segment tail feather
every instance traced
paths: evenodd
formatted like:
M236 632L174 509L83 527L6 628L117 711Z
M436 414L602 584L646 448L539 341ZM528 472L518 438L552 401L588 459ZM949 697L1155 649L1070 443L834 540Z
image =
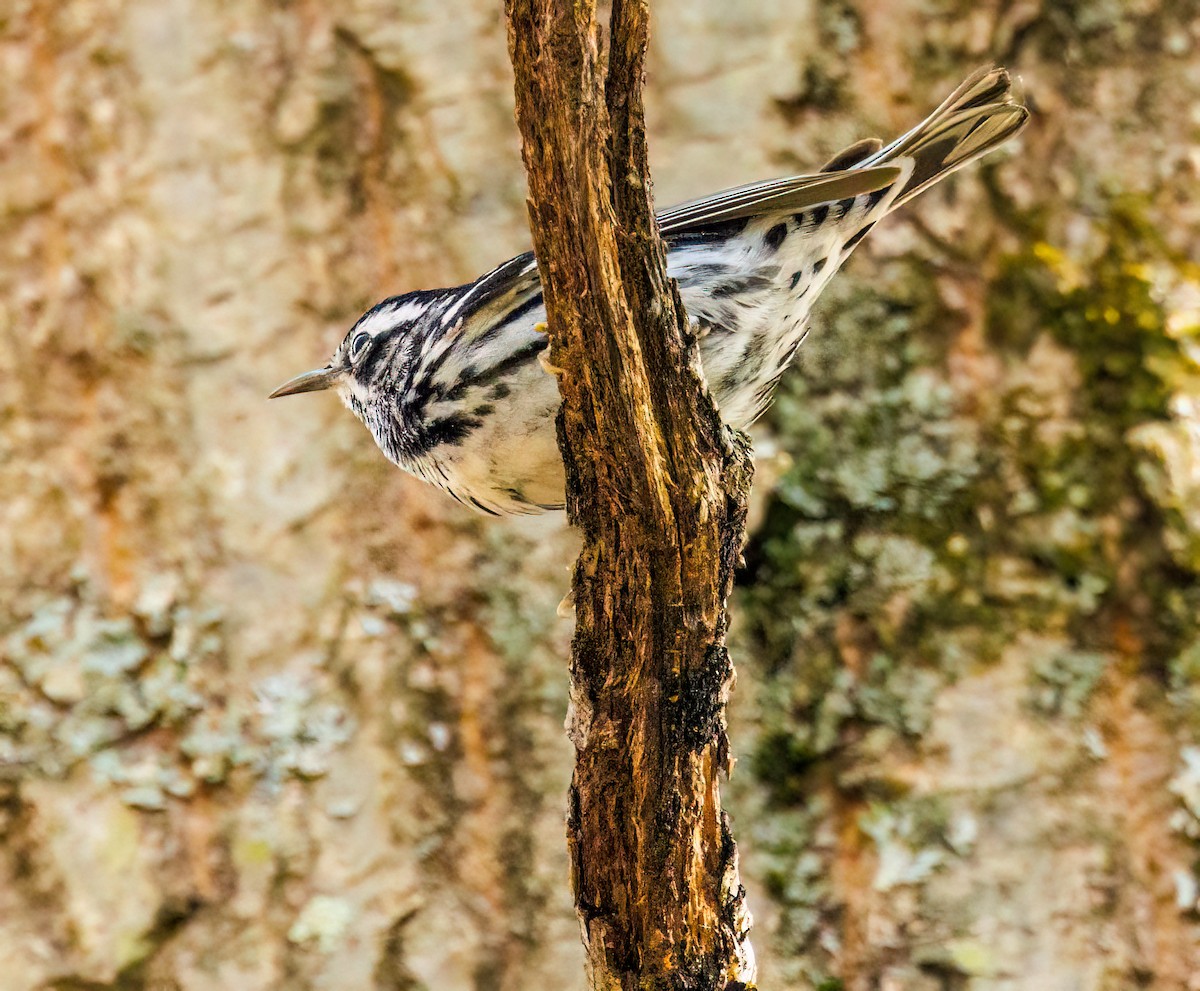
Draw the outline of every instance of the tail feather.
M792 176L753 183L722 191L658 213L660 231L667 235L699 231L718 223L734 219L794 215L812 206L873 196L863 202L880 215L901 204L935 181L988 152L1018 132L1028 119L1028 111L1013 99L1009 74L1003 68L984 68L967 78L936 111L918 126L886 146L874 138L861 140L833 157L817 174ZM834 219L843 219L847 211L843 209Z
M1028 110L1016 101L1012 93L1010 76L1004 68L980 69L966 80L921 124L855 165L859 168L912 161L912 168L899 192L891 201L892 208L902 204L936 181L982 156L1015 135L1028 121Z

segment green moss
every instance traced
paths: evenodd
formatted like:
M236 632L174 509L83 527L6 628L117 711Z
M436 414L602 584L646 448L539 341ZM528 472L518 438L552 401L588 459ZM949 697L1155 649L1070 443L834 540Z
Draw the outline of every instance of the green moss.
M1166 329L1166 315L1154 281L1154 263L1174 263L1152 229L1141 218L1134 203L1118 206L1105 225L1106 242L1102 251L1084 266L1042 240L1034 243L1026 250L1004 259L989 295L988 329L994 340L1019 350L1032 345L1040 333L1047 332L1075 355L1084 386L1076 412L1089 424L1089 442L1118 443L1127 429L1148 419L1168 419L1171 396L1190 361Z
M1103 654L1084 651L1055 649L1052 645L1050 650L1034 660L1032 670L1030 702L1037 709L1051 715L1061 714L1073 718L1082 714L1091 695L1108 665L1111 658Z
M979 448L977 424L956 410L954 392L936 360L939 328L946 328L931 281L920 269L894 265L886 287L835 286L827 311L834 315L804 358L804 372L786 380L772 418L794 459L750 548L748 604L770 688L764 694L767 730L755 763L764 778L781 782L781 797L793 792L806 766L837 746L846 720L883 724L902 736L920 734L926 723L929 704L946 675L963 655L960 643L933 637L929 618L975 621L985 603L968 593L979 583L980 570L969 550L979 539L969 504L988 456ZM845 669L839 656L839 633L865 658L857 674Z
M1170 422L1175 398L1198 374L1195 353L1170 325L1159 284L1163 274L1190 268L1185 260L1171 256L1133 202L1122 201L1106 221L1104 248L1083 263L1040 241L1005 261L990 297L988 331L997 344L1028 354L1039 335L1048 335L1071 355L1080 382L1071 395L1070 426L1049 440L1039 421L1019 418L1021 395L1012 396L1004 413L1019 424L1013 430L1013 463L1031 493L1031 515L1018 546L1029 558L1066 578L1068 586L1088 592L1097 612L1130 593L1122 574L1134 563L1141 592L1154 602L1140 631L1154 655L1169 657L1194 625L1197 601L1195 573L1179 567L1171 552L1169 533L1181 526L1177 512L1148 491L1143 479L1155 466L1155 455L1132 439L1150 424Z
M824 816L816 798L840 793L871 804L860 825L879 848L882 885L921 884L956 847L935 796L926 808L888 775L896 748L919 747L943 686L989 664L1016 642L1028 664L1028 704L1046 719L1083 719L1110 661L1134 649L1144 671L1168 682L1179 707L1200 725L1200 589L1193 547L1200 511L1162 463L1169 445L1145 440L1148 430L1177 426L1179 396L1200 393L1194 333L1172 318L1166 285L1196 275L1186 260L1171 256L1133 203L1123 202L1097 224L1096 248L1075 259L1034 235L1025 249L994 261L987 285L982 357L976 340L956 360L980 363L977 377L947 363L961 325L940 307L934 265L892 261L868 283L844 277L832 286L798 372L786 378L770 421L791 460L748 547L742 593L752 649L741 655L759 704L753 771L767 793L769 818L789 821L771 849L770 891L782 908L781 951L802 956L807 981L823 956L815 941L821 924Z
M828 810L819 798L813 798L767 817L758 817L747 825L753 834L745 848L755 861L755 873L762 878L772 898L781 908L776 938L788 957L797 957L813 946L818 936L821 910L829 895L829 885L823 857L816 848L816 832L820 819Z
M885 725L901 736L920 736L931 700L943 682L993 657L1021 631L1067 631L1069 644L1061 656L1084 660L1033 672L1042 711L1076 715L1112 646L1113 622L1136 588L1141 603L1134 618L1151 667L1161 670L1193 638L1200 599L1194 572L1179 566L1168 547L1172 513L1148 494L1141 480L1155 455L1130 437L1147 424L1169 422L1177 390L1196 378L1195 360L1169 325L1159 283L1163 269L1180 269L1129 203L1114 208L1102 248L1083 264L1040 241L1000 263L988 291L987 338L1006 371L996 394L983 399L955 394L943 357L949 325L928 270L896 263L879 286L835 284L828 323L804 359L804 371L786 380L772 420L793 458L750 548L747 597L766 677L779 680L764 694L766 728L756 766L789 794L809 765L837 746L846 721ZM844 657L862 658L849 670Z
M1184 710L1193 713L1200 713L1200 638L1182 649L1171 661L1169 666L1170 682L1176 700Z

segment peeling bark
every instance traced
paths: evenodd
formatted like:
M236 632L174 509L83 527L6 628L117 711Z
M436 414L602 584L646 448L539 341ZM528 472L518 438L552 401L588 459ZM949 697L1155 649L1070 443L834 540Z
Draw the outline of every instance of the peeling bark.
M611 14L611 58L603 81L595 4L566 5L550 0L509 0L506 6L535 248L545 288L551 340L550 356L563 396L558 432L567 469L568 515L584 535L574 578L576 624L571 663L573 705L568 729L577 751L567 819L572 875L593 988L732 989L753 986L754 967L735 845L720 799L719 776L729 765L724 709L734 674L725 645L727 600L743 536L751 470L744 440L728 435L703 387L697 352L676 287L665 277L665 251L654 224L641 95L649 11L645 2L617 0Z

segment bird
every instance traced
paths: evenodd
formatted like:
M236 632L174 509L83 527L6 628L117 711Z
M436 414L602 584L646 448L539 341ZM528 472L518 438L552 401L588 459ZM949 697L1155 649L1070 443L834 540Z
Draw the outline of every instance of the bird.
M889 144L866 138L841 151L818 172L758 182L719 192L660 212L656 219L667 248L667 274L676 281L698 344L704 377L725 424L747 429L769 406L777 383L805 337L813 302L856 246L880 219L937 181L1006 142L1025 126L1030 113L1015 97L1008 71L992 66L975 71L921 123ZM296 376L274 391L271 398L332 389L370 431L387 459L476 510L493 515L529 514L563 509L565 482L555 423L560 401L557 381L546 369L546 310L535 256L527 251L471 282L453 288L415 291L382 300L354 322L324 367Z

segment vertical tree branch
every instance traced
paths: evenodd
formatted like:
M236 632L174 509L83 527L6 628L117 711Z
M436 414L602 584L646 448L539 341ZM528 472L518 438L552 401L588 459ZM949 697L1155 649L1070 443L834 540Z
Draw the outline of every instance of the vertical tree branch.
M572 711L569 729L577 754L568 825L575 894L594 988L751 988L755 971L735 845L720 800L718 776L729 764L724 711L734 674L725 646L726 602L742 540L751 470L744 440L727 432L703 386L696 345L675 285L665 277L665 249L654 225L641 93L649 14L645 0L614 0L608 78L602 80L594 0L505 0L534 241L544 286L551 335L550 364L560 370L559 438L567 471L569 514L584 536L574 579L577 619L572 658Z

